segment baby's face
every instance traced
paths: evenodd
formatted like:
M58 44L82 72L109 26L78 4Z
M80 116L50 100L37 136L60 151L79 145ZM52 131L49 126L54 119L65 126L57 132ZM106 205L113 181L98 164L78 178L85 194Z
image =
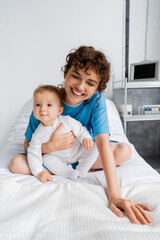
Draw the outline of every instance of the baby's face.
M48 126L52 126L54 123L58 115L59 116L62 112L64 107L60 106L60 102L58 96L51 92L45 91L41 93L37 93L34 97L33 112L35 117L43 123L43 125Z

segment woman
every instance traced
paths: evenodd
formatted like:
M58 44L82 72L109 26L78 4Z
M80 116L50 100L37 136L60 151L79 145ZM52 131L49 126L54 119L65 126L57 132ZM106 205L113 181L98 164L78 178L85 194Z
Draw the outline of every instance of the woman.
M131 155L131 149L126 143L110 142L109 137L109 131L105 97L104 96L103 91L106 87L110 74L110 63L106 60L105 55L101 52L96 50L92 47L82 46L67 55L66 64L63 69L64 73L65 84L63 89L64 97L63 107L64 107L63 115L68 115L80 121L88 129L95 140L98 149L99 155L95 163L92 167L92 170L103 168L105 175L107 184L109 204L110 209L119 217L123 216L121 209L125 211L132 223L138 223L147 224L152 221L144 210L152 211L148 206L142 204L138 204L129 200L122 199L118 182L116 167L129 159ZM60 133L60 129L62 128L62 124L60 124L47 143L42 144L42 153L47 153L68 148L74 145L74 137L72 132L62 135ZM15 173L27 174L31 174L27 161L26 155L20 155L12 158L10 165L10 170ZM25 134L26 137L24 145L24 149L26 152L33 133L39 124L39 122L32 113L30 119L29 125Z

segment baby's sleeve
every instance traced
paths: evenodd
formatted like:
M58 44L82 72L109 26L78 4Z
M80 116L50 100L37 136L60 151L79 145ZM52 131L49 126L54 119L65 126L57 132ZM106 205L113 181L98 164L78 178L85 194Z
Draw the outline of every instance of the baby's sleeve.
M33 175L36 176L43 170L42 163L43 160L42 159L41 142L40 140L43 139L43 138L40 132L38 130L37 132L38 128L33 135L31 141L27 150L27 158L29 166Z
M82 144L83 139L88 138L92 139L92 138L89 132L86 127L82 126L82 124L78 121L68 116L68 119L70 127L74 134Z

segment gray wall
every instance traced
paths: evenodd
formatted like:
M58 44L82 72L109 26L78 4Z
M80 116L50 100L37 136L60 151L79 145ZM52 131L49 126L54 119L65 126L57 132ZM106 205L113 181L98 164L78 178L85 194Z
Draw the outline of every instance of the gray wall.
M130 23L129 44L129 63L134 63L146 60L160 60L160 0L130 0Z

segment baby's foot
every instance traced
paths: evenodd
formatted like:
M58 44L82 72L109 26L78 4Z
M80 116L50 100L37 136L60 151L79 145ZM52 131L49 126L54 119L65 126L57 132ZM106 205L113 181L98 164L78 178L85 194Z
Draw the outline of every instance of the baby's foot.
M82 170L78 170L78 177L82 178L86 177L87 173L86 171Z
M67 177L73 180L76 180L78 177L78 171L73 169L69 171L68 172Z

